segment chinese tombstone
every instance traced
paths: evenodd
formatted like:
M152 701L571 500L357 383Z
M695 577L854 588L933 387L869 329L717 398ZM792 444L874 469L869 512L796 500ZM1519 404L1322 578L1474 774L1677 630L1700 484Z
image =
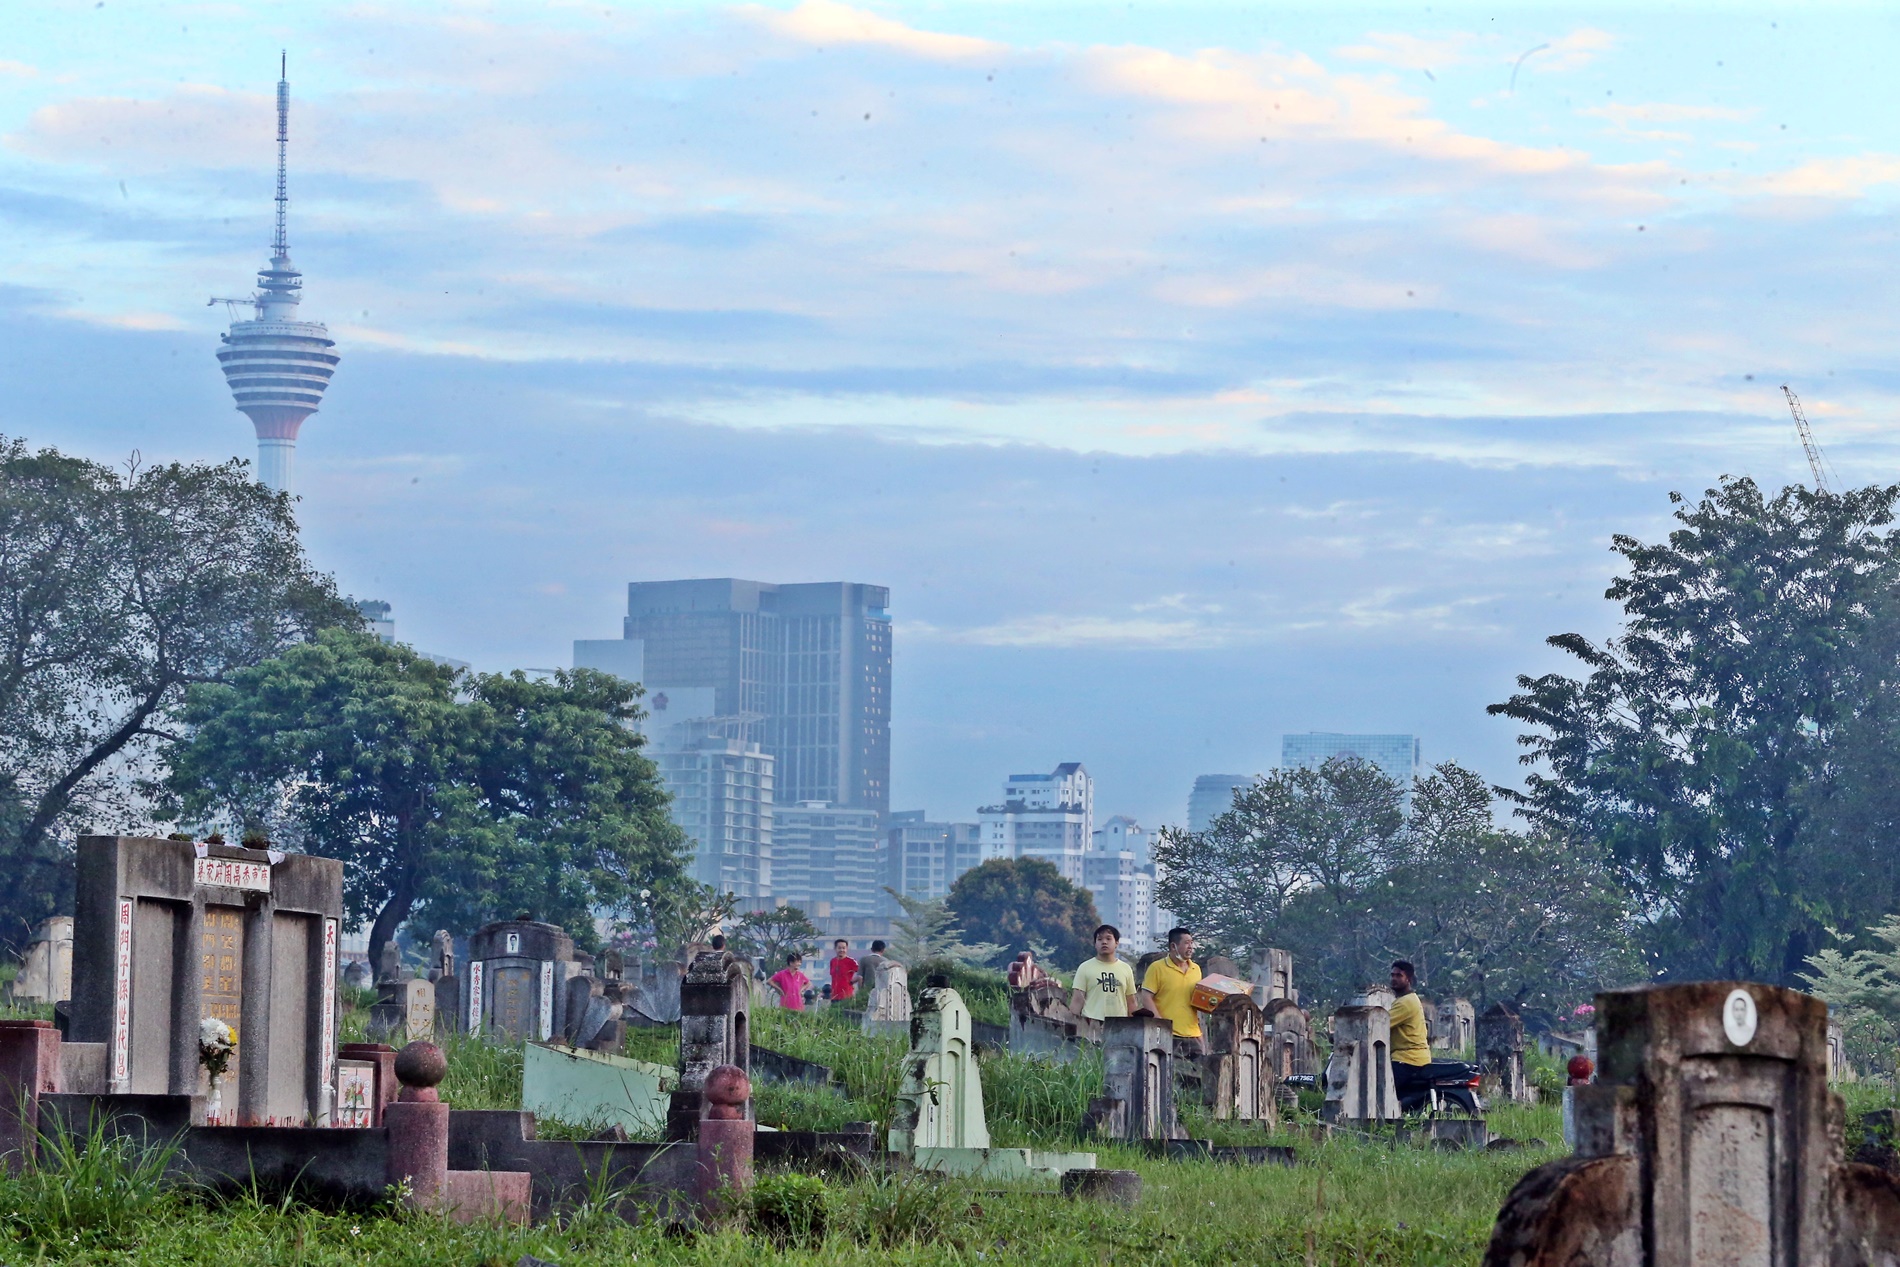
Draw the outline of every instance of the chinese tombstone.
M1263 1014L1248 995L1230 995L1202 1019L1206 1055L1201 1058L1203 1095L1213 1118L1260 1122L1271 1127L1277 1118L1273 1094L1275 1080Z
M1389 1057L1390 1045L1389 1014L1385 1006L1369 1003L1344 1005L1334 1013L1333 1049L1325 1070L1322 1119L1329 1123L1396 1121L1401 1115Z
M199 1026L206 1017L223 1021L239 1036L236 1057L221 1083L224 1105L234 1105L237 1125L329 1122L336 1051L338 936L342 907L342 863L338 860L184 841L88 835L78 842L71 1045L97 1045L103 1085L65 1088L100 1093L200 1094L205 1081L199 1061Z
M547 1040L565 1029L566 980L580 971L572 938L556 925L529 920L491 922L469 938L464 1027L470 1032L486 1032L513 1040Z

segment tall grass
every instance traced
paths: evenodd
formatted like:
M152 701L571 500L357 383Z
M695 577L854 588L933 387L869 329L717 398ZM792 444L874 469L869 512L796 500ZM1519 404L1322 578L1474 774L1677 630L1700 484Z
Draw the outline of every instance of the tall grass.
M55 1133L44 1139L38 1156L11 1180L0 1182L0 1226L6 1237L49 1256L111 1250L128 1245L149 1221L180 1203L182 1194L162 1181L178 1146L173 1141L151 1143L132 1135L107 1135L96 1121L84 1137Z

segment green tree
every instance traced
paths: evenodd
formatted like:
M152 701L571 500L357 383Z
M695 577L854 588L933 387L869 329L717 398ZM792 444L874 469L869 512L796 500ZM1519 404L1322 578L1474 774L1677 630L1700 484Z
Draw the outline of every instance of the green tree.
M964 931L1004 947L998 959L1013 957L1025 950L1044 950L1060 964L1077 963L1092 954L1092 932L1101 922L1090 893L1066 880L1052 864L1042 859L992 859L963 874L952 886L945 902Z
M357 615L303 556L289 498L254 482L244 464L107 467L0 436L0 871L9 881L0 895L0 942L17 939L32 922L71 901L71 837L81 831L135 828L147 821L136 788L191 685L220 680L332 625L359 625Z
M1307 931L1306 970L1355 979L1369 972L1377 945L1363 900L1371 885L1408 857L1402 784L1368 762L1346 754L1317 767L1274 770L1235 792L1232 805L1200 835L1164 828L1155 850L1159 881L1157 901L1211 946L1238 952L1260 945L1287 945L1294 925Z
M1793 486L1768 499L1750 479L1725 479L1693 506L1672 494L1679 526L1660 544L1617 535L1611 547L1628 565L1605 595L1623 606L1623 630L1600 646L1572 633L1548 641L1583 662L1588 676L1519 677L1520 692L1489 710L1527 725L1525 763L1538 766L1517 798L1523 813L1550 834L1598 844L1649 920L1643 934L1657 967L1669 976L1790 981L1818 948L1830 923L1850 928L1894 903L1892 849L1859 831L1843 737L1862 733L1890 746L1891 723L1862 713L1868 701L1891 701L1896 663L1882 619L1895 584L1897 539L1889 526L1900 485L1833 494ZM1878 771L1862 757L1858 770L1890 790L1892 764Z
M1845 954L1836 947L1824 947L1807 960L1811 971L1801 975L1814 994L1842 1014L1855 1061L1866 1070L1882 1073L1892 1080L1897 1072L1895 1052L1900 1046L1900 915L1889 915L1870 928L1868 936L1881 945L1860 947ZM1851 1042L1856 1035L1864 1041Z
M891 957L912 969L932 961L947 961L968 966L976 966L992 962L1006 949L998 943L964 943L956 919L945 899L922 900L904 895L886 886L885 890L904 912L893 920L894 934L889 947Z
M822 932L799 907L788 905L748 913L734 926L731 938L732 947L743 956L761 960L768 976L784 966L785 956L793 951L805 956L815 955Z
M1550 1009L1587 998L1599 989L1642 981L1647 975L1631 942L1628 902L1592 842L1499 828L1493 819L1494 792L1478 774L1448 761L1415 783L1408 822L1412 845L1409 858L1374 885L1373 920L1382 927L1383 958L1408 958L1420 969L1422 985L1437 993L1469 997L1481 1010L1495 1000Z
M594 909L632 911L640 893L682 884L684 837L665 817L665 796L632 728L639 688L588 670L557 674L552 682L531 682L522 675L466 675L361 632L331 630L221 683L193 688L183 713L189 732L166 749L171 810L191 822L214 815L298 841L307 851L346 860L346 898L352 917L371 920L370 957L414 914L424 913L430 926L466 927L523 909L564 926L584 945L594 945Z

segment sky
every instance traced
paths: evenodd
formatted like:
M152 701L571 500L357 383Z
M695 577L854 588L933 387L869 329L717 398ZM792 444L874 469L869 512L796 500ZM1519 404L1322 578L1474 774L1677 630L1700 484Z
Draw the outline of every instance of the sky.
M1779 385L1799 391L1838 486L1892 478L1896 203L1900 198L1900 20L1872 6L1589 6L932 3L658 4L28 3L12 6L0 59L0 433L114 462L255 456L213 360L227 296L248 294L271 236L277 58L286 49L292 91L290 244L305 278L304 317L327 322L343 362L297 453L298 512L310 553L352 595L390 601L401 639L488 669L564 667L573 639L617 636L629 581L707 575L888 584L895 627L893 804L966 819L1012 774L1081 759L1096 776L1098 813L1180 823L1193 776L1270 769L1286 731L1401 731L1507 785L1521 779L1513 724L1485 715L1521 675L1565 668L1548 635L1615 633L1610 536L1666 533L1672 489L1693 496L1725 475L1811 481Z

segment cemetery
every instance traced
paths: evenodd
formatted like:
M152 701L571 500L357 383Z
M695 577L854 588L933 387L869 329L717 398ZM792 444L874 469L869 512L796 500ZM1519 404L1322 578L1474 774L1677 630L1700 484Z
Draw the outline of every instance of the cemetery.
M1593 1080L1547 1095L1549 1063L1512 1010L1448 998L1428 1007L1435 1047L1478 1066L1487 1105L1481 1119L1401 1117L1388 1062L1390 992L1375 988L1320 1017L1300 1006L1290 955L1269 948L1217 975L1201 999L1203 1050L1179 1055L1168 1022L1143 1015L1084 1023L1027 955L1009 974L1010 1025L979 1021L946 972L887 968L867 1009L790 1013L758 999L747 962L709 949L670 969L586 954L558 927L520 918L434 939L421 969L389 954L373 974L345 974L336 962L341 867L324 859L187 841L84 837L75 918L33 942L22 973L36 990L57 978L56 945L71 943L71 999L14 990L0 1040L0 1261L272 1259L285 1237L303 1247L300 1262L701 1261L773 1249L812 1260L961 1261L977 1245L1028 1263L1159 1255L1184 1261L1233 1261L1237 1241L1259 1262L1485 1263L1489 1267L1892 1262L1900 1244L1900 1191L1887 1089L1844 1081L1825 1005L1788 989L1724 982L1600 994L1587 1049L1602 1058ZM57 1194L90 1184L89 1214Z

